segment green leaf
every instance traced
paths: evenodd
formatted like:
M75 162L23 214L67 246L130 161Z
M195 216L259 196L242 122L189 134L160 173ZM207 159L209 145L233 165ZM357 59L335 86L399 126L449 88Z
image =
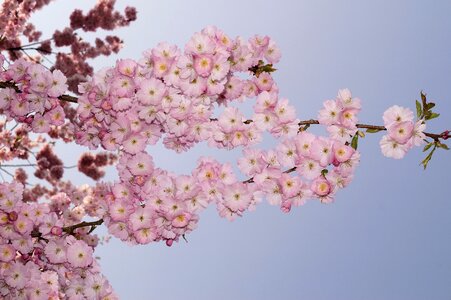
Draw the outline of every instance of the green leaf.
M267 64L265 65L263 60L259 60L257 65L255 65L249 68L248 70L254 74L257 77L264 72L270 73L275 71L278 69L273 68L273 65L271 64Z
M424 94L421 90L421 93L420 93L423 105L424 107L427 102L426 95L427 94Z
M429 162L431 160L433 151L431 151L421 163L423 165L424 169L426 169Z
M423 152L424 152L431 148L434 144L434 142L431 142L426 145L425 146L423 150Z
M423 165L424 169L424 171L427 167L427 166L431 159L434 152L435 152L437 146L434 142L434 147L431 151L421 163Z
M358 146L358 141L359 135L357 134L356 133L352 139L351 143L351 147L356 150Z
M427 120L431 120L440 116L440 114L436 113L429 113L431 114L427 114L426 119Z
M364 132L359 130L358 132L357 130L357 134L362 138L366 137L365 136L365 133Z
M321 172L321 175L324 176L328 173L328 170L327 169L323 169Z
M426 106L427 110L431 110L434 106L435 108L435 103L430 102L429 104L428 102Z
M263 72L264 72L270 73L275 71L278 69L273 68L273 65L271 64L266 64L268 65L264 65L262 68Z
M417 100L416 99L416 104L417 118L420 119L422 115L422 108L421 103Z
M370 128L365 131L368 133L376 133L380 131L382 131L382 129L376 129Z
M449 150L449 147L445 144L438 142L437 145L439 147L446 150Z

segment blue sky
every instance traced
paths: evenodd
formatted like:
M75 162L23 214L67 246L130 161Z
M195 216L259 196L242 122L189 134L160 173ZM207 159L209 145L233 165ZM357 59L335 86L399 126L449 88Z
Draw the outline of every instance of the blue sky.
M412 151L401 161L384 158L379 149L380 134L370 134L360 142L361 164L351 185L338 193L334 205L324 205L311 201L285 215L277 208L262 203L257 209L232 223L219 217L213 207L202 213L198 229L188 236L188 243L181 242L169 248L162 244L132 247L115 240L97 249L103 270L122 299L407 299L451 299L451 233L450 152L437 151L426 172L418 165L425 155L419 148ZM382 125L382 113L393 104L414 108L421 89L435 102L441 117L428 124L428 132L440 132L451 127L451 17L451 1L216 1L118 1L118 6L132 5L138 8L138 21L117 33L125 40L125 46L118 56L97 60L95 65L99 68L112 65L117 58L139 58L142 52L163 40L183 46L193 33L210 24L219 27L232 36L240 35L248 38L254 34L269 35L277 42L282 52L282 60L276 67L275 78L280 88L280 95L295 104L300 119L315 118L324 100L335 97L338 89L347 87L362 100L363 109L359 116L361 122ZM213 150L204 145L179 156L160 147L149 149L159 166L178 173L190 173L198 157L205 154L234 162L241 153ZM87 7L94 1L57 1L35 17L36 26L48 32L66 21L63 17L49 23L49 15L68 15L75 4ZM89 181L80 177L73 180L81 183ZM107 178L115 180L113 171ZM272 145L269 139L262 147Z

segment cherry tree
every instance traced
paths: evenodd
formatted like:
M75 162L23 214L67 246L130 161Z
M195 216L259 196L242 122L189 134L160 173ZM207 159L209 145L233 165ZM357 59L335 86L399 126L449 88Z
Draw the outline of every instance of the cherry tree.
M387 158L402 159L409 150L416 148L427 153L421 164L426 169L436 151L448 149L449 131L431 132L425 127L440 114L422 91L412 108L395 105L389 107L382 116L383 124L366 124L357 118L364 103L345 87L325 101L316 118L300 120L293 105L283 95L273 77L282 52L270 36L232 37L217 27L209 26L192 35L183 48L164 41L145 51L140 58L118 60L115 65L95 72L87 60L119 51L122 41L116 36L96 38L93 46L81 37L82 33L99 29L112 30L136 20L136 9L127 7L123 15L115 10L113 0L101 0L85 15L80 9L71 13L69 26L44 39L28 20L31 14L50 1L4 1L0 15L0 67L0 108L3 118L1 129L0 170L4 182L0 186L0 294L6 299L117 299L113 289L102 273L94 254L95 247L106 241L95 233L97 226L105 226L111 236L132 245L160 242L170 246L186 238L197 226L201 212L208 206L215 206L221 217L234 220L255 209L263 200L287 213L311 200L331 204L342 189L350 184L360 160L359 141L367 135L381 132L380 149ZM218 149L242 149L242 156L234 165L202 156L190 174L176 174L158 167L147 149L161 141L167 147L169 155L185 152L201 142ZM87 151L79 157L77 170L96 181L95 185L76 186L63 176L67 167L54 151L56 143L74 143L85 147ZM279 143L272 149L264 150L259 147L265 133L272 135ZM114 166L119 177L113 182L102 182L106 166ZM253 114L246 117L236 103L253 101ZM314 125L324 126L328 135L321 136L308 131ZM33 167L33 178L26 170Z

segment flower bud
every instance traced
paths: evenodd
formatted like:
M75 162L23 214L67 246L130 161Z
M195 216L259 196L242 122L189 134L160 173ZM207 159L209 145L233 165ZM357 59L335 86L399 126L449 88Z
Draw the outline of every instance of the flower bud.
M53 226L51 229L51 233L56 236L61 236L63 232L63 229L61 227L57 226Z
M281 207L282 212L287 213L289 213L291 209L291 202L289 201L283 201Z
M141 186L145 183L145 179L144 176L136 176L134 179L134 183L135 183L140 186Z
M8 214L8 220L11 222L13 222L17 220L18 219L18 215L17 212L13 211L9 213Z

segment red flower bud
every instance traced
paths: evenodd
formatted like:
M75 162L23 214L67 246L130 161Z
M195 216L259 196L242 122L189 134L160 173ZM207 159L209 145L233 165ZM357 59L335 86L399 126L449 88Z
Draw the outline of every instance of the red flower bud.
M17 220L18 218L18 216L17 212L13 211L9 213L8 216L8 220L11 222L13 222Z
M61 236L63 231L61 227L57 226L53 226L51 229L51 233L54 235L59 236Z

